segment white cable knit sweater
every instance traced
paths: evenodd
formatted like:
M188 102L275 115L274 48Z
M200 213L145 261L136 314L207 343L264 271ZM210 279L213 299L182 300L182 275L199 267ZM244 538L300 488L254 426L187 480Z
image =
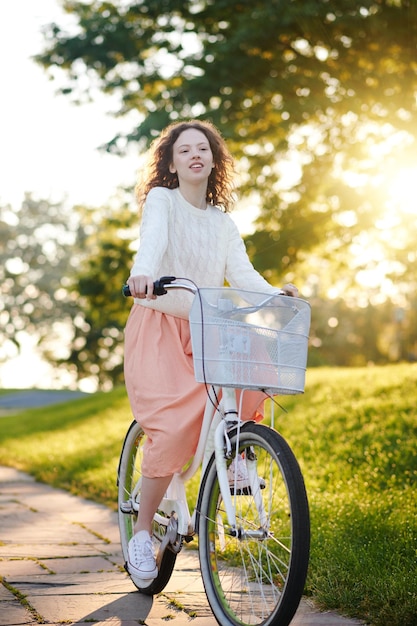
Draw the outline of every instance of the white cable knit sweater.
M247 255L243 241L235 224L229 216L216 207L210 205L204 210L198 209L186 201L178 188L173 190L157 186L148 193L143 212L140 234L140 243L130 275L149 275L156 279L164 275L172 275L178 278L190 278L200 287L223 287L225 278L231 287L268 293L276 293L278 289L271 286L253 267ZM166 295L155 300L135 299L135 303L145 306L182 318L187 319L193 296L187 292L180 290L172 290Z

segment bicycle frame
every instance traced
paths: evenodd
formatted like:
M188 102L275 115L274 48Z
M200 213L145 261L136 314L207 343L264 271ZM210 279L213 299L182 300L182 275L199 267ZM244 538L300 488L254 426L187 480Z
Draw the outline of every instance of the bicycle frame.
M231 535L236 532L236 519L227 472L226 459L231 450L227 432L232 426L239 425L236 397L234 389L216 387L210 389L205 408L202 426L196 452L190 464L183 472L175 474L158 508L169 518L175 510L176 523L177 527L176 532L183 536L190 536L195 533L197 506L196 502L191 516L186 495L185 483L193 477L202 464L202 480L205 468L213 452L215 453L216 465L221 492L226 508ZM165 516L156 514L155 518L158 523L168 526L169 522ZM216 409L213 403L215 397L219 397L220 390L223 397ZM135 496L141 486L139 482L131 496ZM140 502L135 502L134 506L137 510ZM256 467L253 480L257 480Z

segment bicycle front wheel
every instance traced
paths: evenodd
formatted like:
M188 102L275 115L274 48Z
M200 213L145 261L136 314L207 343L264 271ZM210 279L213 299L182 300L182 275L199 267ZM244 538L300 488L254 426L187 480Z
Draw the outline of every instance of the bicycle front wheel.
M118 514L121 545L125 562L125 566L128 572L126 564L128 559L128 543L134 533L134 527L140 505L140 491L143 448L146 436L139 424L133 420L125 438L120 458L118 472ZM170 579L176 560L176 554L168 546L164 551L158 566L158 577L147 587L143 588L136 583L135 578L131 577L132 581L143 594L153 595L162 591ZM157 510L153 523L152 538L156 555L169 528L169 518Z
M257 473L249 486L238 490L232 495L237 521L236 529L231 529L225 511L219 486L214 455L207 468L202 486L199 514L199 550L201 571L207 597L216 620L223 626L288 626L298 607L303 591L307 573L310 542L310 529L308 503L303 479L297 460L285 440L275 431L263 425L249 423L242 426L236 448L237 432L231 434L233 457L237 451L245 461L253 476L255 467Z

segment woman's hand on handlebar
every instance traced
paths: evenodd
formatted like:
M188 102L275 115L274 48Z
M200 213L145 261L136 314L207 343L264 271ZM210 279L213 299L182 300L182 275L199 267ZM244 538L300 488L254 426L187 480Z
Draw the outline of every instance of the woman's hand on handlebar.
M154 293L154 282L152 276L138 275L129 277L127 281L131 295L135 298L151 300L158 298Z
M281 288L285 295L294 297L298 297L299 294L298 289L294 284L290 283L286 284Z

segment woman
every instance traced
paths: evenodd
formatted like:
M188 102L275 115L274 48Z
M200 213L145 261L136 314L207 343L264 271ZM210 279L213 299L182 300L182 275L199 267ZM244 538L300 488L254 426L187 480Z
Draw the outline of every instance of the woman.
M157 575L157 570L150 537L153 516L172 478L193 455L198 441L206 395L205 387L194 378L188 317L192 296L178 289L158 299L153 293L153 282L164 274L193 280L200 287L223 287L225 279L232 287L268 293L278 292L252 266L236 226L228 214L232 201L233 161L224 141L215 127L207 122L192 121L170 125L152 145L149 172L143 185L137 185L138 202L143 207L139 248L127 283L135 300L126 326L125 339L125 382L133 414L147 435L142 468L141 504L133 538L129 543L128 569L140 588L148 586ZM255 392L246 392L243 418L249 419L255 415L263 396ZM292 285L285 285L283 289L289 295L297 296L298 290Z

